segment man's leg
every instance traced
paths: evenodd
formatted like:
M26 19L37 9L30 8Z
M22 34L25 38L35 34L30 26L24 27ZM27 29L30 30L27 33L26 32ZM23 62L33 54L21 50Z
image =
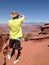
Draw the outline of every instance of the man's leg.
M15 61L18 55L18 50L15 50L15 51L14 57Z
M11 55L13 48L9 48L9 51L7 56L9 60L11 59Z
M8 56L7 55L8 59L11 59L11 55L13 48L14 42L15 41L10 39L9 45L9 49Z
M15 50L14 58L15 60L14 59L14 64L16 64L19 60L17 58L18 54L18 50Z
M18 61L18 51L20 47L20 41L17 41L16 39L15 44L15 50L14 59L14 63L15 65Z

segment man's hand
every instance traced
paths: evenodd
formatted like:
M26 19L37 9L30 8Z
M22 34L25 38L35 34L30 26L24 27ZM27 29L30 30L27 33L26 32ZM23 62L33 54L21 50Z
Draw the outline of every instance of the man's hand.
M17 14L20 16L25 18L25 16L21 14Z

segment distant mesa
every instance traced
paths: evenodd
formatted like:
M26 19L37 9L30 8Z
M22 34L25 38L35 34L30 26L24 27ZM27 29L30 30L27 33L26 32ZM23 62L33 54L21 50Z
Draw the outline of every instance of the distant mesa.
M49 38L49 23L46 23L42 25L33 25L31 24L30 26L26 26L25 28L25 25L23 29L27 29L31 30L31 32L27 32L26 34L24 31L24 35L25 37L28 33L32 34L32 36L28 38L30 39L34 40L32 39L36 40L34 39L40 39Z
M41 25L45 23L43 22L24 22L24 24L28 24L37 25Z

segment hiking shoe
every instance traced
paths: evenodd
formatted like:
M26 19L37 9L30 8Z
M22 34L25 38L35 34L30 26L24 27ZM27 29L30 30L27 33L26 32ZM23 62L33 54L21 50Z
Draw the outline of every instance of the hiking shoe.
M8 54L7 56L10 61L11 57L10 54L9 56Z
M16 64L19 60L18 59L14 61L14 64Z

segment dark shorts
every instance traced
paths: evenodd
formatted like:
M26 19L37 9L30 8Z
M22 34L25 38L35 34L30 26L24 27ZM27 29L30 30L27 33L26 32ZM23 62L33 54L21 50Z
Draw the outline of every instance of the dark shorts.
M19 40L14 39L10 39L9 46L11 48L15 48L17 51L19 49L21 45Z

